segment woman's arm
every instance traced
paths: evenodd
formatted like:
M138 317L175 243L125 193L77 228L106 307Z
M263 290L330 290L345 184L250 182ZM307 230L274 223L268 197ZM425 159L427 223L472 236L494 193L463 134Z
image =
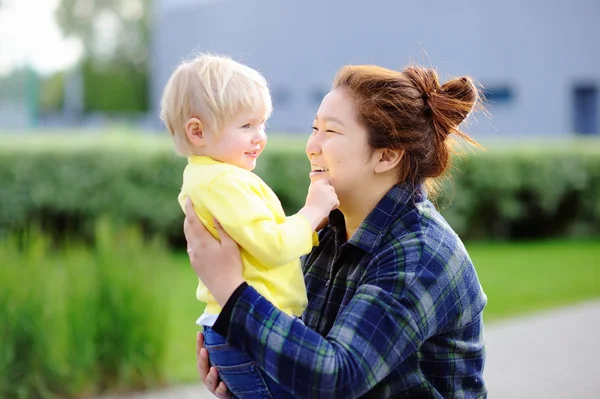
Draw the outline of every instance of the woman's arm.
M370 283L361 285L348 305L336 319L334 326L325 338L307 327L299 321L284 314L250 287L246 288L236 300L226 332L228 342L247 353L265 372L298 397L332 397L355 398L360 397L372 389L416 350L427 337L425 331L427 326L423 316L417 309L409 295L396 296L392 293L401 287L399 283L404 277L396 274L387 280L380 278L377 284Z

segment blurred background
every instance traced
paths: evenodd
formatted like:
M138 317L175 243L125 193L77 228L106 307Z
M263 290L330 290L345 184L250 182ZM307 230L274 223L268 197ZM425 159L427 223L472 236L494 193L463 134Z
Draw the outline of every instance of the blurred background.
M513 0L492 3L472 0L415 2L335 0L320 1L236 0L0 0L0 398L75 398L143 391L196 382L194 338L202 305L195 300L196 279L188 264L182 232L182 213L176 201L185 160L176 156L168 133L157 116L163 87L177 64L199 52L226 54L261 71L270 83L275 111L268 124L269 144L255 171L273 188L290 215L302 206L308 184L308 165L303 150L315 112L339 68L347 64L376 64L398 70L411 63L437 68L443 79L467 74L479 82L486 99L486 111L474 114L463 129L487 148L457 157L436 204L467 246L489 300L484 314L490 333L515 325L517 337L530 333L557 338L542 353L564 345L564 326L587 331L582 342L593 341L593 327L599 327L600 291L600 67L600 2L596 0L565 1ZM582 303L593 304L580 316L586 327L579 328L577 319L561 319L544 331L529 328L537 316ZM564 375L546 373L539 381L527 374L528 384L567 385ZM547 361L538 353L524 354L515 348L514 365ZM559 362L594 370L575 349ZM514 381L502 381L493 387L511 393L492 397L521 397ZM568 384L583 387L587 381L581 374L569 377ZM564 397L556 390L552 394L528 397ZM595 344L587 355L600 355Z

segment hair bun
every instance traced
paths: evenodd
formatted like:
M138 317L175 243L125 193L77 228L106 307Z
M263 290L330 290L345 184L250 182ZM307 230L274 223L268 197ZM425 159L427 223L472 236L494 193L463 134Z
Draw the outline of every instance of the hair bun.
M466 135L459 132L458 127L467 117L479 101L478 90L470 77L466 76L452 79L440 85L438 74L434 69L415 66L409 66L403 70L403 74L411 83L418 93L423 105L423 113L430 118L436 135L443 142L450 134L454 133L466 139Z
M429 104L438 108L438 111L446 117L450 121L453 129L460 125L474 108L479 99L478 90L475 86L471 78L467 77L463 77L450 80L442 85L438 96L436 96L435 104Z

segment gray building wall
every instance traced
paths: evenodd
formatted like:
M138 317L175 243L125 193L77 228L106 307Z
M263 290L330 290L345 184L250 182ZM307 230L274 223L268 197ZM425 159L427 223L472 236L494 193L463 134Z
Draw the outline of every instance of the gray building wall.
M582 83L600 86L600 0L567 1L515 0L492 2L472 0L403 2L395 0L379 1L331 0L223 0L219 1L175 0L156 0L155 5L155 27L152 52L153 64L152 93L154 106L157 111L162 90L171 72L181 60L201 51L224 53L261 71L269 81L274 99L275 112L269 123L270 131L308 132L322 95L327 92L336 71L345 64L377 64L398 70L410 62L435 66L443 76L469 74L492 90L509 89L508 97L487 106L492 116L476 115L476 122L466 130L474 134L496 133L500 135L561 135L573 132L573 92L575 85Z

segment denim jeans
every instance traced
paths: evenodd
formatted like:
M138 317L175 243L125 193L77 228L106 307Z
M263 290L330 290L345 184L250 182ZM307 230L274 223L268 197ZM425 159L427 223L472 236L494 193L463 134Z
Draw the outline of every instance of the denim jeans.
M225 337L217 333L210 327L204 326L204 346L208 352L211 365L216 367L218 371L220 379L226 384L229 390L236 398L243 399L291 399L295 397L287 392L273 380L261 371L253 361L243 352L229 346L226 341Z

